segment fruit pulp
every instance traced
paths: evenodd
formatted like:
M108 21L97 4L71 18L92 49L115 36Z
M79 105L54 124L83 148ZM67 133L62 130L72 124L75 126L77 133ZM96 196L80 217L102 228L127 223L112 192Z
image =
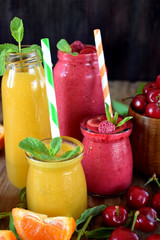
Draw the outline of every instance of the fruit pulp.
M81 122L81 130L84 136L83 140L84 150L84 156L82 162L86 178L88 192L99 195L111 195L118 194L126 190L130 186L132 179L132 174L133 166L131 144L130 146L129 136L132 130L132 124L130 121L125 124L125 128L120 127L120 131L117 130L114 132L106 134L102 134L97 132L90 131L86 126L86 122L90 119L88 118Z
M98 64L97 53L84 54L80 54L77 56L73 56L69 54L58 51L58 56L59 60L55 66L53 71L55 86L58 113L60 130L62 136L70 136L80 140L82 140L82 135L79 127L80 123L85 117L90 116L97 114L105 113L104 103L102 89L101 81Z
M82 167L81 162L83 155L83 145L78 141L72 138L67 137L63 137L60 152L56 155L58 156L64 153L69 150L73 149L76 145L80 146L80 153L75 157L69 160L56 162L52 161L48 162L39 161L29 158L27 158L30 165L27 182L27 199L28 209L32 211L41 213L46 214L49 216L63 216L72 217L75 219L79 218L81 214L87 207L87 193L86 182L84 172Z
M28 169L28 164L25 158L24 151L18 147L19 142L23 139L27 137L34 137L39 139L43 139L47 138L51 136L50 129L49 115L48 108L45 82L44 71L42 67L37 66L24 72L17 72L12 69L6 72L2 79L2 97L3 115L5 131L5 151L7 172L10 182L14 185L19 188L26 186L26 181Z

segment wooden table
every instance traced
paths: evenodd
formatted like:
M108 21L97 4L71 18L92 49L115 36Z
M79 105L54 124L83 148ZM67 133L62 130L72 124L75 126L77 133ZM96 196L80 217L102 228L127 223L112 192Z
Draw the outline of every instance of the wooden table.
M19 201L18 197L19 191L18 189L11 185L7 177L5 163L5 156L4 151L3 149L0 153L0 212L9 211L11 211L12 208L16 206L16 205ZM113 96L113 99L120 100L121 98L131 96L135 94L135 89L139 86L139 82L133 83L131 84L127 82L123 82L115 81L116 82L111 82L110 85L111 96ZM91 207L102 204L109 205L119 205L124 206L128 208L126 202L126 193L123 193L125 194L119 196L113 197L94 197L90 195L88 195L88 207ZM135 185L143 186L143 184L147 181L148 177L144 176L142 176L139 174L135 172L133 176L132 186L133 185L137 184ZM95 217L92 221L91 226L90 224L90 229L94 229L98 227L98 226L102 226L102 220L101 216L99 217ZM146 189L150 192L151 196L152 197L158 190L158 188L154 182L146 187ZM8 218L0 220L0 229L8 229ZM139 235L141 240L145 240L146 238L149 234L141 233L143 232L138 232L138 236ZM0 103L0 122L2 122L2 118L1 105ZM156 232L160 232L160 222L157 227ZM77 237L73 237L74 240Z

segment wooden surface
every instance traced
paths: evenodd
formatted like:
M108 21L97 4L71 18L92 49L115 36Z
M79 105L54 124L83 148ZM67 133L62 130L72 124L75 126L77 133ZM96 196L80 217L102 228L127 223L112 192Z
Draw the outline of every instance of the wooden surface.
M3 149L0 153L0 212L11 211L12 208L15 207L19 200L18 198L19 190L10 184L7 177L5 163L5 156L4 151ZM116 81L110 83L110 89L112 97L117 100L121 100L122 97L125 97L130 96L135 93L135 90L139 84L140 83L130 84L127 82L123 82L123 84L120 82ZM127 205L126 202L126 192L122 195L113 197L94 197L90 195L88 195L88 207L92 207L96 205L104 204L109 205L119 205L124 206L129 210ZM134 173L132 185L137 184L135 185L143 186L143 184L147 181L148 177L144 176L142 176L138 173ZM100 226L102 226L102 219L100 215L99 217L95 217L92 221L90 226L89 229L94 229ZM146 189L150 192L151 196L151 197L159 190L155 183L153 183L146 187ZM0 229L8 229L8 218L0 220ZM139 235L141 240L145 240L146 238L149 234L141 233L143 232L138 232ZM156 232L160 232L160 222L157 227ZM2 114L0 111L0 122L2 122ZM76 239L75 235L72 239ZM0 105L0 109L1 111L1 107Z

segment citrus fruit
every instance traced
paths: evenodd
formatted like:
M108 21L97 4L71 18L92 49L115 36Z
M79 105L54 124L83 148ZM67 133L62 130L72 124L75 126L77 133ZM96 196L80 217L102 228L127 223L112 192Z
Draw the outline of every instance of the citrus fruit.
M14 234L11 230L0 230L0 240L16 240L16 238Z
M31 211L19 208L14 208L12 211L13 218L16 230L21 240L69 240L71 237L74 231L76 226L75 221L72 217L47 217L47 215L35 213Z
M4 126L0 124L0 151L4 146Z

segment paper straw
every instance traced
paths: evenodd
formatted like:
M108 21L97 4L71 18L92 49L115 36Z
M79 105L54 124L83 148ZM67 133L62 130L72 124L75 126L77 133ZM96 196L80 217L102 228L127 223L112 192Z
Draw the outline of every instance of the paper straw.
M97 51L98 61L100 72L102 86L104 101L106 103L109 105L109 110L112 116L112 110L110 94L109 89L108 79L106 70L104 54L103 49L101 34L100 29L95 29L94 32L94 36L96 48Z
M54 84L53 78L52 67L51 57L50 50L49 38L44 38L42 39L41 40L41 44L43 56L43 62L45 74L46 82L46 86L48 102L49 111L50 123L52 138L60 136L60 132L59 127L57 109L56 100Z

